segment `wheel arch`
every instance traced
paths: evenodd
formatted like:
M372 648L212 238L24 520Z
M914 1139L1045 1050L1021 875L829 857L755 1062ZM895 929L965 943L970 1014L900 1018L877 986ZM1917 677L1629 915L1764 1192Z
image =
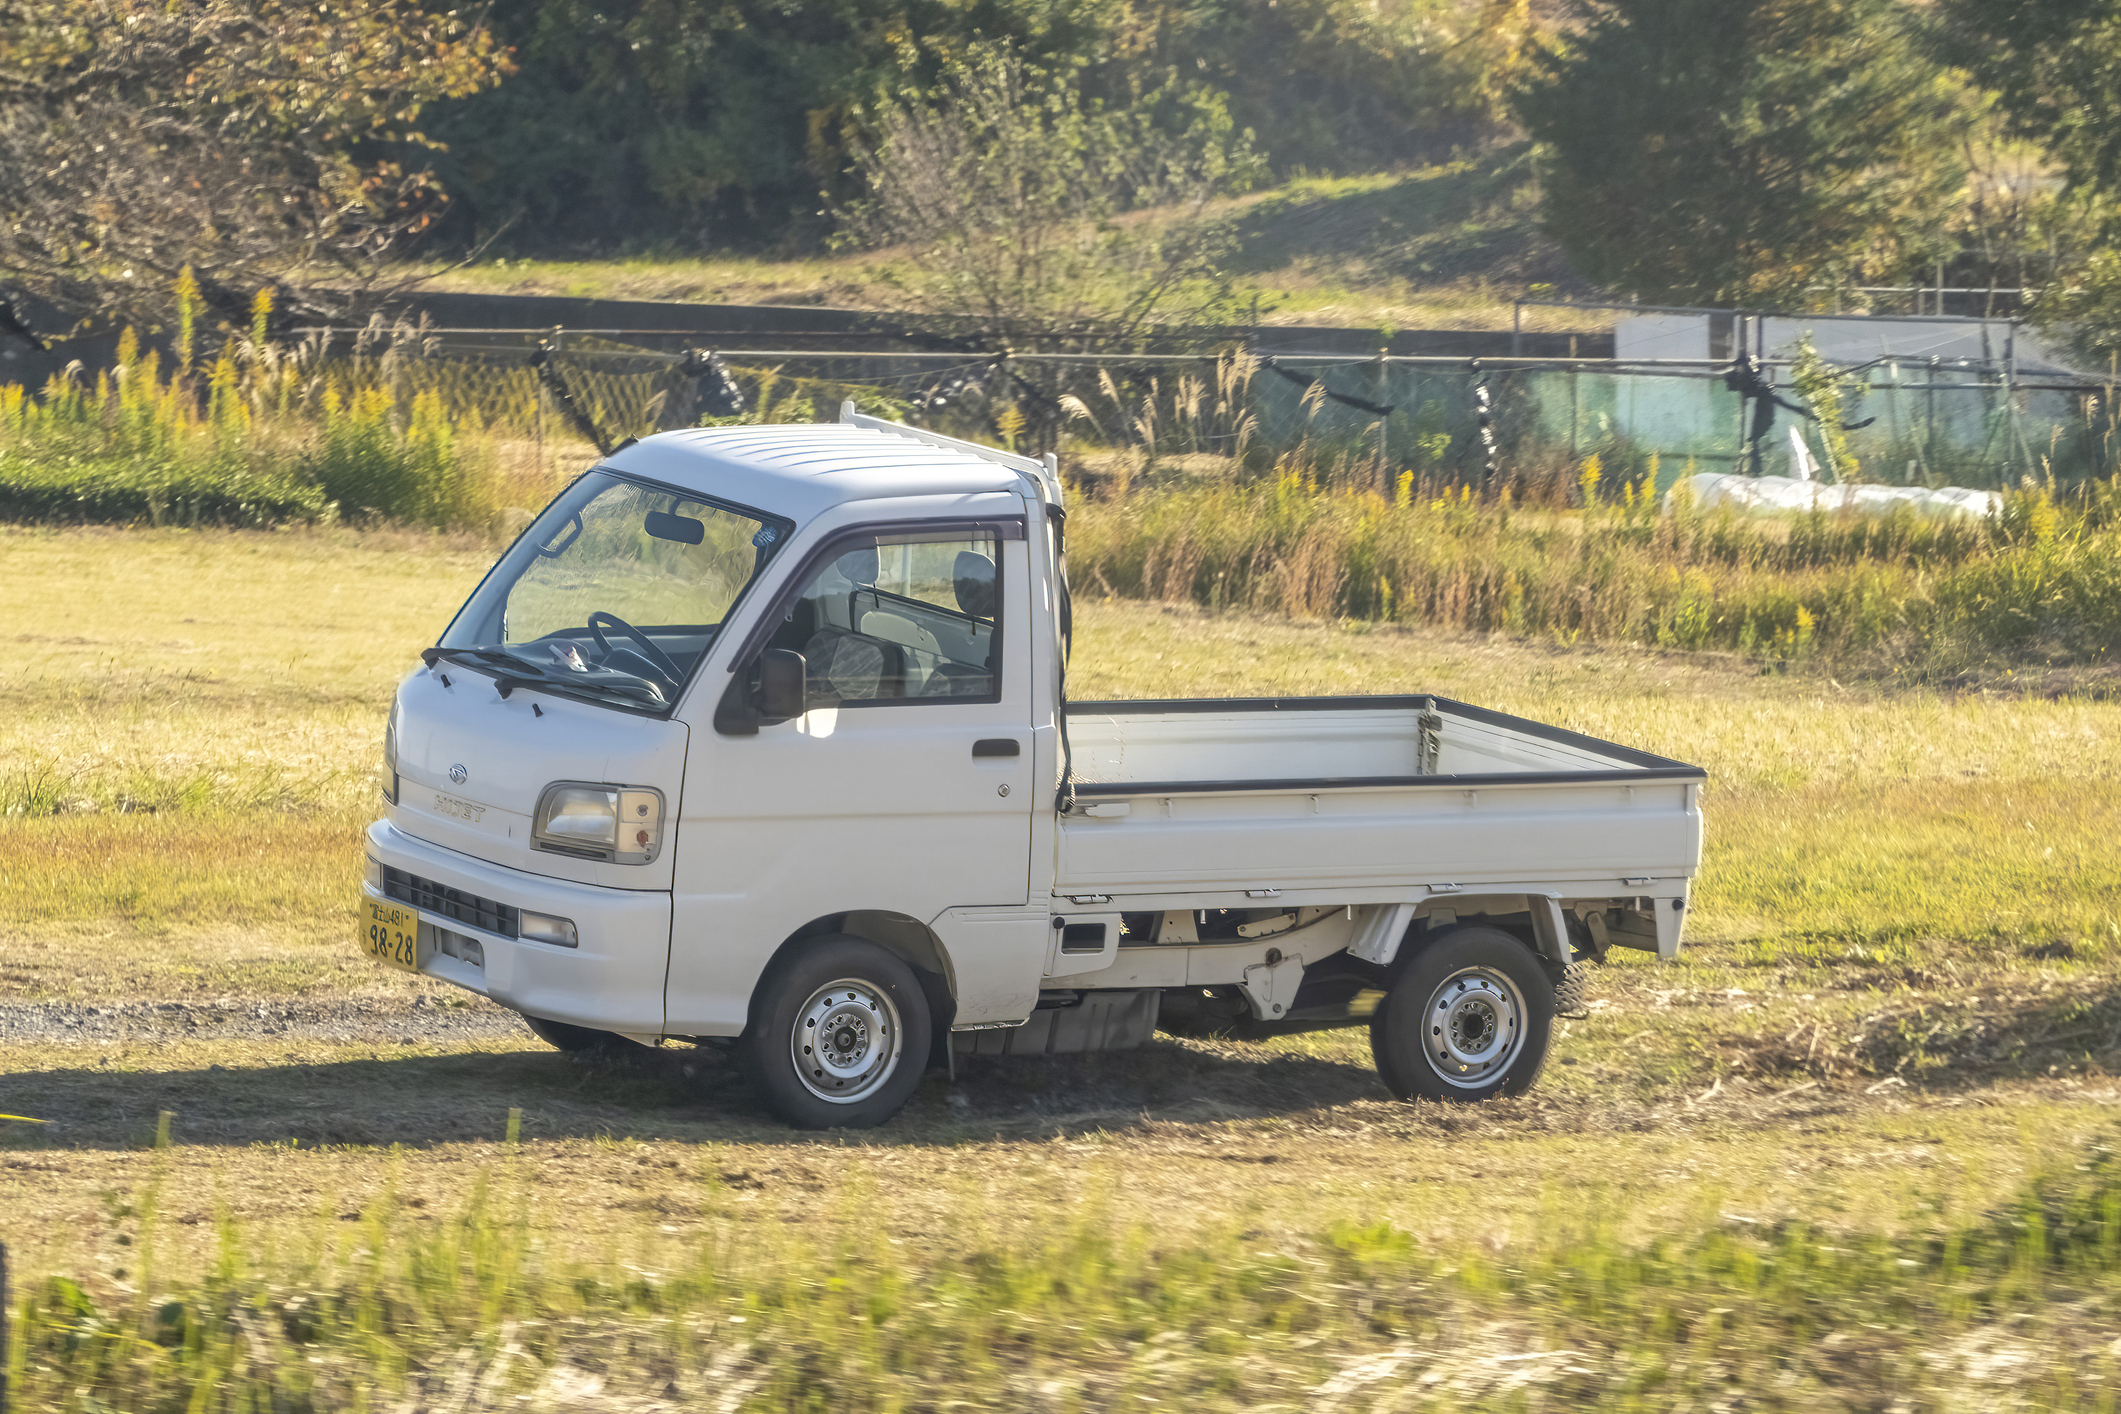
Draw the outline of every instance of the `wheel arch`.
M1505 894L1440 896L1418 910L1401 942L1391 965L1393 972L1403 969L1414 956L1448 933L1467 926L1486 926L1513 936L1539 958L1557 967L1567 965L1572 955L1567 918L1560 897L1543 894L1509 893ZM1434 919L1432 909L1448 909L1455 917L1441 924Z
M948 1029L955 1017L955 974L946 948L931 928L910 916L890 910L848 910L819 916L793 931L776 950L761 973L761 983L784 958L815 939L836 935L852 936L876 944L908 964L921 982L935 1025L947 1045Z

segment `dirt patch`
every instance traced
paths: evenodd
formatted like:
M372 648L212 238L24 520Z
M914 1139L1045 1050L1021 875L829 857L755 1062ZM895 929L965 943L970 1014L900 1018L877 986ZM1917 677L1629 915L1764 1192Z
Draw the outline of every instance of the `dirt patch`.
M1732 1072L1765 1080L1800 1077L1823 1081L1919 1080L1927 1086L1954 1088L2058 1072L2090 1062L2108 1070L2121 1069L2121 991L2111 986L2093 990L2047 983L2036 985L1993 984L1960 992L1916 994L1848 1015L1819 1015L1800 1019L1786 1029L1746 1033L1722 1040L1716 1047L1717 1059Z

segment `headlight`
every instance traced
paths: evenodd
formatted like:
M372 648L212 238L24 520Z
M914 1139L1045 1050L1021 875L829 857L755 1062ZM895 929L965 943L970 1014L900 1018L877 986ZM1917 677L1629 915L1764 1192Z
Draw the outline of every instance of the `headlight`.
M383 745L383 754L379 780L382 797L389 804L396 805L399 793L397 732L399 709L395 699L387 721Z
M651 862L659 850L663 802L660 792L650 789L562 782L549 785L541 795L533 821L533 847L576 857L630 864Z

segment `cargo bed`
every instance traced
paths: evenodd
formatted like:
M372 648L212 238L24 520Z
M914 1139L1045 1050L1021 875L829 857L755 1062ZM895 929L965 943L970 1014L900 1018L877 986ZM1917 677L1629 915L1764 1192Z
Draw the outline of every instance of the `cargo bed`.
M1683 889L1701 853L1700 768L1529 720L1436 696L1078 702L1067 707L1074 803L1063 818L1056 895L1106 898L1140 908L1234 906L1265 896L1285 902L1368 903L1489 884L1541 885L1571 896Z

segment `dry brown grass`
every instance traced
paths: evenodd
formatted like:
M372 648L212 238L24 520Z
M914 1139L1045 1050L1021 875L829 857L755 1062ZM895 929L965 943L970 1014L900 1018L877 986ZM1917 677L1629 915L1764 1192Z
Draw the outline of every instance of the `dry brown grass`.
M575 262L506 259L439 272L424 287L439 291L526 295L551 295L593 299L894 309L902 294L876 279L866 257L776 260L729 257L665 259L645 258Z

